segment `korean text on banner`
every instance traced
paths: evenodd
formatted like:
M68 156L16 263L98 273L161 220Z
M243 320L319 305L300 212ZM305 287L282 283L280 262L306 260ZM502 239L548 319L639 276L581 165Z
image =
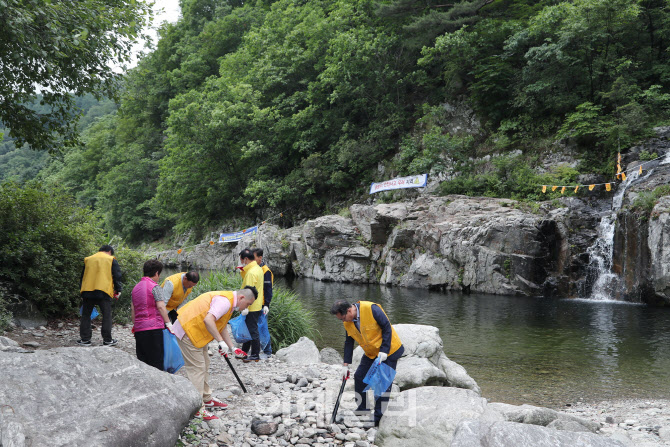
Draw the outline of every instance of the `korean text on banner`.
M371 183L370 194L378 192L395 189L425 187L427 182L427 174L420 174L422 175L417 175L392 179L384 182L375 183Z
M218 243L236 242L242 239L243 236L248 235L253 235L257 234L258 230L258 225L250 228L240 231L232 233L221 233L219 239Z

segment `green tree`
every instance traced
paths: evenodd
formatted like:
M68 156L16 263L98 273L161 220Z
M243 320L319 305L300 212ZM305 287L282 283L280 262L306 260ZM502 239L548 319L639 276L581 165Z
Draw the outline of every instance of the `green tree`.
M58 141L71 145L76 139L76 123L77 117L73 97L91 93L98 98L115 96L120 75L110 69L111 64L122 64L130 60L131 48L150 19L151 7L145 0L64 0L55 2L35 0L6 0L0 3L0 58L2 65L0 72L0 119L10 130L9 134L20 148L25 143L36 149L53 149ZM41 104L50 107L48 112L37 112L28 105L36 96L36 88L42 88Z

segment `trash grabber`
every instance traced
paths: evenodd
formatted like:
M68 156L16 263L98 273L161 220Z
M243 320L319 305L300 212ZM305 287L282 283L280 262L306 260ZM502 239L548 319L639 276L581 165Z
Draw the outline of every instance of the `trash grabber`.
M342 382L338 396L335 404L330 423L333 424L335 421L341 398L345 387L346 382L347 378L348 380L349 374L346 374L348 375L342 378Z
M244 393L248 393L243 383L236 372L232 364L226 355L223 355L223 356L238 382L242 389Z

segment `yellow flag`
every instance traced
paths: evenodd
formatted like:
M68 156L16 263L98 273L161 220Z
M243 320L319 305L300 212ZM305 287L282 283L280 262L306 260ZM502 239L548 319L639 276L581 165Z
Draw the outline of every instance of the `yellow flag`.
M639 170L639 174L642 175L642 165L640 165Z
M182 251L182 249L178 249L178 253L179 255Z
M626 181L626 175L623 171L621 174L623 182L624 181Z
M617 165L617 173L618 175L621 171L621 167L618 163Z
M606 189L607 191L611 191L611 185L610 183L606 183Z
M552 186L552 191L555 191L558 187L559 186Z
M563 194L565 192L566 188L564 185L561 190L561 194Z
M619 165L621 162L621 155L622 154L618 153L618 157L617 162Z
M542 190L543 193L546 193L547 189L547 185L543 185Z
M616 177L618 180L621 179L620 175L622 174L618 173L617 172Z
M578 193L577 192L579 188L579 185L577 185L574 190L574 193Z
M593 184L591 185L589 185L589 191L592 191L594 189L595 185Z

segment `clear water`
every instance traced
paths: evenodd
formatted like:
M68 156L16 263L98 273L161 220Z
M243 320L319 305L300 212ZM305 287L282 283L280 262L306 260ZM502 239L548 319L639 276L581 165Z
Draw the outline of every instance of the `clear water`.
M493 401L517 404L526 403L557 408L569 403L619 398L670 398L670 310L608 301L533 298L434 292L423 290L322 282L308 279L298 279L284 284L297 292L305 307L314 313L320 335L316 341L320 348L330 346L341 351L345 339L341 322L329 314L330 305L339 297L350 301L369 300L382 304L393 324L407 323L432 325L439 328L446 354L453 360L464 366L481 387L483 396Z

